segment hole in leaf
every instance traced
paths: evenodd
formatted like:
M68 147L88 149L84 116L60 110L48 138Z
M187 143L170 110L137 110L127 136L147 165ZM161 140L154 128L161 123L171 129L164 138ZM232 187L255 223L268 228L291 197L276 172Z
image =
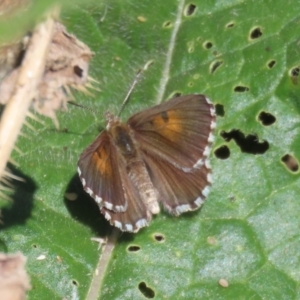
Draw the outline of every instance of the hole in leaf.
M138 252L141 248L138 246L136 245L132 245L130 246L126 249L130 252Z
M195 11L197 7L195 6L197 5L191 4L190 4L186 6L184 13L185 16L192 16L190 15L194 14Z
M247 136L239 130L235 129L234 129L229 132L222 131L220 135L224 138L224 140L228 142L232 139L233 139L240 148L242 152L252 154L264 154L269 148L269 143L265 140L261 142L258 139L257 135L251 134L247 135Z
M276 61L275 60L271 60L268 64L268 66L270 69L274 67L276 63Z
M299 168L299 166L298 162L295 157L289 154L284 155L281 159L281 160L286 166L289 170L293 172L297 172Z
M208 49L212 48L213 44L210 42L205 42L204 44L204 48Z
M213 74L223 63L223 61L216 61L212 63L210 67L210 72Z
M249 91L249 87L243 86L237 86L234 88L234 92L245 92Z
M144 282L140 282L142 283L139 283L138 287L141 293L147 298L153 298L155 297L155 293L151 288L147 287L146 283Z
M79 285L77 281L76 280L72 280L72 284L76 286L78 286Z
M226 25L227 28L231 28L234 27L235 23L234 25L234 22L231 22Z
M258 117L258 118L264 126L268 126L273 124L276 120L276 119L271 113L265 112L261 112Z
M228 200L233 203L234 202L236 201L236 197L233 195L232 195L228 197Z
M216 112L217 116L224 117L225 113L224 106L221 104L216 104L215 107Z
M154 234L154 239L159 242L164 242L165 240L165 239L164 235L160 234Z
M170 98L174 98L179 97L183 94L180 92L173 92L173 93Z
M230 152L229 148L225 145L224 145L220 147L214 151L215 156L220 159L225 159L229 158L230 154Z
M163 28L168 28L172 27L172 23L169 21L167 21L163 23Z
M294 67L296 68L291 69L290 72L291 79L293 84L296 85L298 84L298 77L300 72L300 68L298 67Z
M32 245L33 248L37 248L37 245L35 244Z
M256 39L262 36L262 33L261 28L257 27L253 29L250 34L250 38L252 39Z
M298 77L300 73L300 68L298 67L293 68L290 72L291 76L296 77Z

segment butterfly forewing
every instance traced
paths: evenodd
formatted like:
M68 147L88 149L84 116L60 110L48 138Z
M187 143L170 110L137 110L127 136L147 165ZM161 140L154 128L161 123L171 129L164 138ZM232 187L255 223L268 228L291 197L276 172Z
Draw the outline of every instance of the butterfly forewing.
M209 147L212 140L211 132L215 124L214 107L204 95L189 95L176 98L164 103L145 110L132 116L128 122L134 133L135 138L144 152L152 154L170 162L175 166L186 170L201 166L209 153Z
M126 211L127 207L127 204L122 187L122 183L119 168L119 163L117 159L117 150L110 137L107 131L103 131L91 145L84 150L80 157L78 164L78 171L85 191L93 197L100 206L103 206L110 210L117 212Z
M141 228L147 226L151 219L151 213L147 209L141 198L137 189L132 182L128 176L125 165L123 165L121 158L118 160L120 163L119 168L120 172L123 190L124 194L127 204L127 210L124 212L114 212L103 207L100 211L104 214L105 218L109 220L112 225L122 230L122 231L137 232Z

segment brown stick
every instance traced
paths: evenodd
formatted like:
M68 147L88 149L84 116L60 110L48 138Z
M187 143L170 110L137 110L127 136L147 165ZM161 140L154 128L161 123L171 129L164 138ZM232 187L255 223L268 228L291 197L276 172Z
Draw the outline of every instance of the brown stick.
M28 109L34 96L43 73L45 65L45 60L52 37L52 33L54 28L54 21L49 17L45 22L38 25L34 31L24 59L22 63L20 73L15 87L15 91L9 102L8 102L2 115L0 126L0 177L2 176L9 158L22 126L25 120Z

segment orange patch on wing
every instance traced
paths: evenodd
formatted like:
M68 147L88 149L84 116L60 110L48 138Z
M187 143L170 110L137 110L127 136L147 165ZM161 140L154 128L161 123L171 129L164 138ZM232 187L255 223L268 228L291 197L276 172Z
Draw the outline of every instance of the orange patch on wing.
M157 131L162 135L172 141L175 142L178 140L183 130L183 125L181 121L182 118L180 118L180 112L174 110L170 110L162 113L154 118L153 120L153 124Z
M103 147L102 147L98 149L97 150L93 155L92 158L93 163L95 164L97 169L102 175L111 176L112 172L111 164L109 162L110 153Z

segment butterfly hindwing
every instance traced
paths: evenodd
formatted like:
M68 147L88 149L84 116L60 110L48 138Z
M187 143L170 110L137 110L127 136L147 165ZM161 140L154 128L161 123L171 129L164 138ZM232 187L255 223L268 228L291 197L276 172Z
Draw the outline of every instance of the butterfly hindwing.
M187 173L180 168L177 168L167 161L144 153L143 157L146 164L151 179L159 194L159 202L161 202L166 211L175 216L187 211L195 210L202 205L209 191L210 185L210 170L204 165L200 168L195 168Z
M122 183L119 169L120 167L116 159L117 155L117 150L110 137L107 131L103 131L90 146L88 146L80 156L78 164L78 171L85 191L92 196L101 208L103 206L108 209L117 212L121 212L127 210L127 204L122 187Z

